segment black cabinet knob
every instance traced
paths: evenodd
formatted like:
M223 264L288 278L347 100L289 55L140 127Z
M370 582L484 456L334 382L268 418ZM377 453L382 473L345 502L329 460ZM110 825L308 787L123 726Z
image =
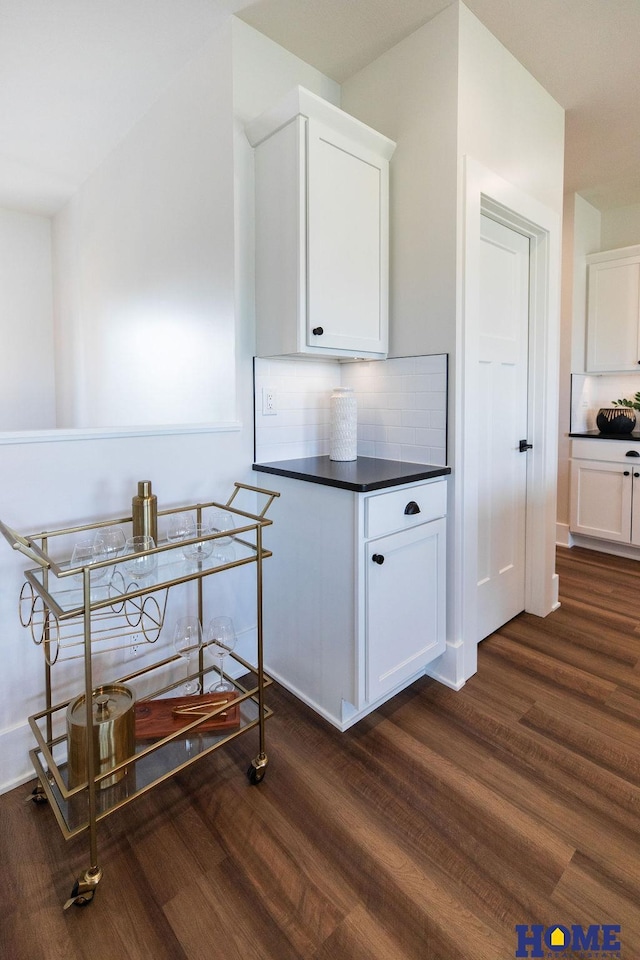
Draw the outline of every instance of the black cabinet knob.
M410 501L406 506L404 512L405 515L415 515L421 513L420 508L418 504L414 501Z
M626 470L628 471L624 471L623 475L625 476L629 476L630 475L630 471Z
M636 472L635 471L633 475L635 479L636 478L640 477L640 473Z
M384 562L384 556L380 554L373 554L371 559L375 563L381 566Z
M324 331L323 327L319 326L312 329L312 332L314 336L319 336L323 335Z

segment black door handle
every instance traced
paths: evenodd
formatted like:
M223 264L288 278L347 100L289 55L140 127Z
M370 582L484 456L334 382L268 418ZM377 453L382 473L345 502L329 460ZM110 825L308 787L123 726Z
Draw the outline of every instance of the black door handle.
M640 457L640 453L636 450L631 450L626 453L626 457Z
M415 515L421 513L420 508L418 504L414 501L410 501L406 506L404 510L404 515Z
M533 445L528 443L526 439L521 439L519 442L519 452L525 452L529 449L532 449Z
M380 554L373 554L371 559L375 563L381 566L384 562L384 556Z
M324 331L323 327L319 326L312 329L312 332L314 336L319 336L323 335Z

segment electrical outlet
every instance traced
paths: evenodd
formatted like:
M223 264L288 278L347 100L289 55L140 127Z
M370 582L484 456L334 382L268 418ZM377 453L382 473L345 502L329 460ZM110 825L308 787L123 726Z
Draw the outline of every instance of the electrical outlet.
M132 634L128 644L124 649L124 659L128 661L136 659L141 656L142 650L141 651L142 640L139 634Z
M273 415L277 414L276 392L273 388L263 387L262 392L262 415Z

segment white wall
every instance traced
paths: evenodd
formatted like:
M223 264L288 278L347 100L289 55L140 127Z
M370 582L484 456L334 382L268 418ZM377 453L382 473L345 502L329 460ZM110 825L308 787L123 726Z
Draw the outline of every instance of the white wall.
M640 243L640 203L628 206L602 211L601 226L600 250L606 250L633 245Z
M459 156L469 156L528 196L561 215L563 201L564 129L564 111L544 89L463 4L459 4L459 135L458 146Z
M455 3L343 84L342 102L343 108L398 143L390 165L390 276L389 357L454 352L455 341L456 260L458 11Z
M457 491L450 506L448 547L450 598L448 614L449 643L463 649L469 646L461 624L460 544L458 527L466 472L473 470L473 464L465 465L465 477L456 452L456 435L462 425L463 393L460 358L464 343L464 320L461 309L464 274L462 254L464 235L464 162L466 155L519 192L548 209L559 225L562 211L564 117L562 109L464 5L458 1L343 84L343 107L398 142L391 166L391 355L445 352L450 354L449 451ZM474 669L472 656L467 664L453 663L446 670L450 682L458 686ZM549 310L550 360L557 358L557 302ZM548 440L555 475L555 430ZM548 401L556 411L555 387ZM549 540L552 548L555 534L549 523ZM555 505L551 511L555 523Z
M232 241L234 226L231 38L229 24L215 34L159 100L78 191L61 217L55 219L57 319L61 348L75 355L63 378L58 427L93 427L233 421L235 417L234 247Z
M558 543L569 544L569 467L570 441L568 436L571 418L571 374L583 372L585 368L586 334L585 326L586 308L586 255L598 251L600 242L601 214L577 194L565 196L563 232L561 338L558 449L557 536Z
M53 353L51 240L51 227L49 218L0 209L0 338L2 361L2 376L0 380L0 431L55 427L55 387Z
M204 388L211 382L212 417L237 416L237 424L219 431L121 434L87 430L4 435L0 449L0 518L19 531L32 532L129 513L138 480L151 479L161 507L212 499L226 499L235 480L252 483L253 430L252 419L253 294L251 261L252 157L240 125L243 117L261 113L269 96L299 82L334 100L339 89L335 84L247 26L230 19L169 90L56 219L57 313L60 323L83 331L84 378L98 371L112 384L111 373L93 353L108 335L112 317L128 323L140 306L154 306L152 323L165 307L174 319L206 315L217 335L222 333L220 354L227 368L220 371L217 347L212 342L204 353ZM25 718L44 705L43 656L18 621L17 608L25 560L0 541L0 612L4 661L0 682L0 792L31 776L28 751L34 743ZM255 600L251 588L251 566L227 584L225 578L214 578L219 613L229 613L247 641L255 633ZM53 667L58 696L82 687L74 673ZM172 393L165 377L153 379L157 409ZM82 330L85 317L101 320L102 330ZM105 412L113 409L106 393L99 399ZM123 666L109 663L103 676ZM239 99L234 117L234 84ZM73 397L65 407L73 412Z

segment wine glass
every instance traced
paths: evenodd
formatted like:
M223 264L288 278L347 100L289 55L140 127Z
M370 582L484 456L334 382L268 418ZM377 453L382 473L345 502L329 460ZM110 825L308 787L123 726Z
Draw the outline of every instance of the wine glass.
M200 539L195 542L185 543L182 548L183 555L187 560L201 562L211 556L213 552L214 542L212 539ZM203 538L210 537L211 531L207 524L196 524L189 536L190 539L201 537Z
M178 619L174 629L174 647L179 656L186 660L187 672L187 678L189 675L191 656L199 651L202 644L202 628L197 616L186 616ZM200 692L200 681L187 679L181 688L183 694L187 696Z
M152 536L134 536L126 540L125 548L126 554L124 562L125 571L134 579L140 579L154 572L157 567L157 555L147 552L155 548L155 542Z
M95 535L94 542L96 549L100 554L104 554L105 559L112 560L124 553L126 540L124 532L120 527L114 526L110 526L98 530ZM115 570L115 564L109 571L111 577Z
M106 555L100 550L93 539L83 539L74 545L70 566L73 567L85 567L90 566L106 559ZM97 568L91 577L92 583L102 578L106 572L106 568ZM76 573L73 578L75 583L80 584L84 581L82 573Z
M121 555L124 551L126 540L124 532L120 527L114 526L110 526L98 530L95 535L94 542L99 552L103 553L110 559Z
M195 524L192 516L184 512L171 515L168 525L167 534L167 539L171 542L176 543L182 540L192 538Z
M232 530L235 526L233 518L230 512L226 511L215 511L210 516L210 528L212 533L217 533ZM216 544L229 544L232 540L231 536L217 537Z
M230 617L223 616L213 618L208 626L207 641L207 646L211 646L213 654L218 657L220 678L219 683L209 688L208 692L227 691L234 691L234 685L225 679L223 669L224 659L235 647L237 638L233 622Z

